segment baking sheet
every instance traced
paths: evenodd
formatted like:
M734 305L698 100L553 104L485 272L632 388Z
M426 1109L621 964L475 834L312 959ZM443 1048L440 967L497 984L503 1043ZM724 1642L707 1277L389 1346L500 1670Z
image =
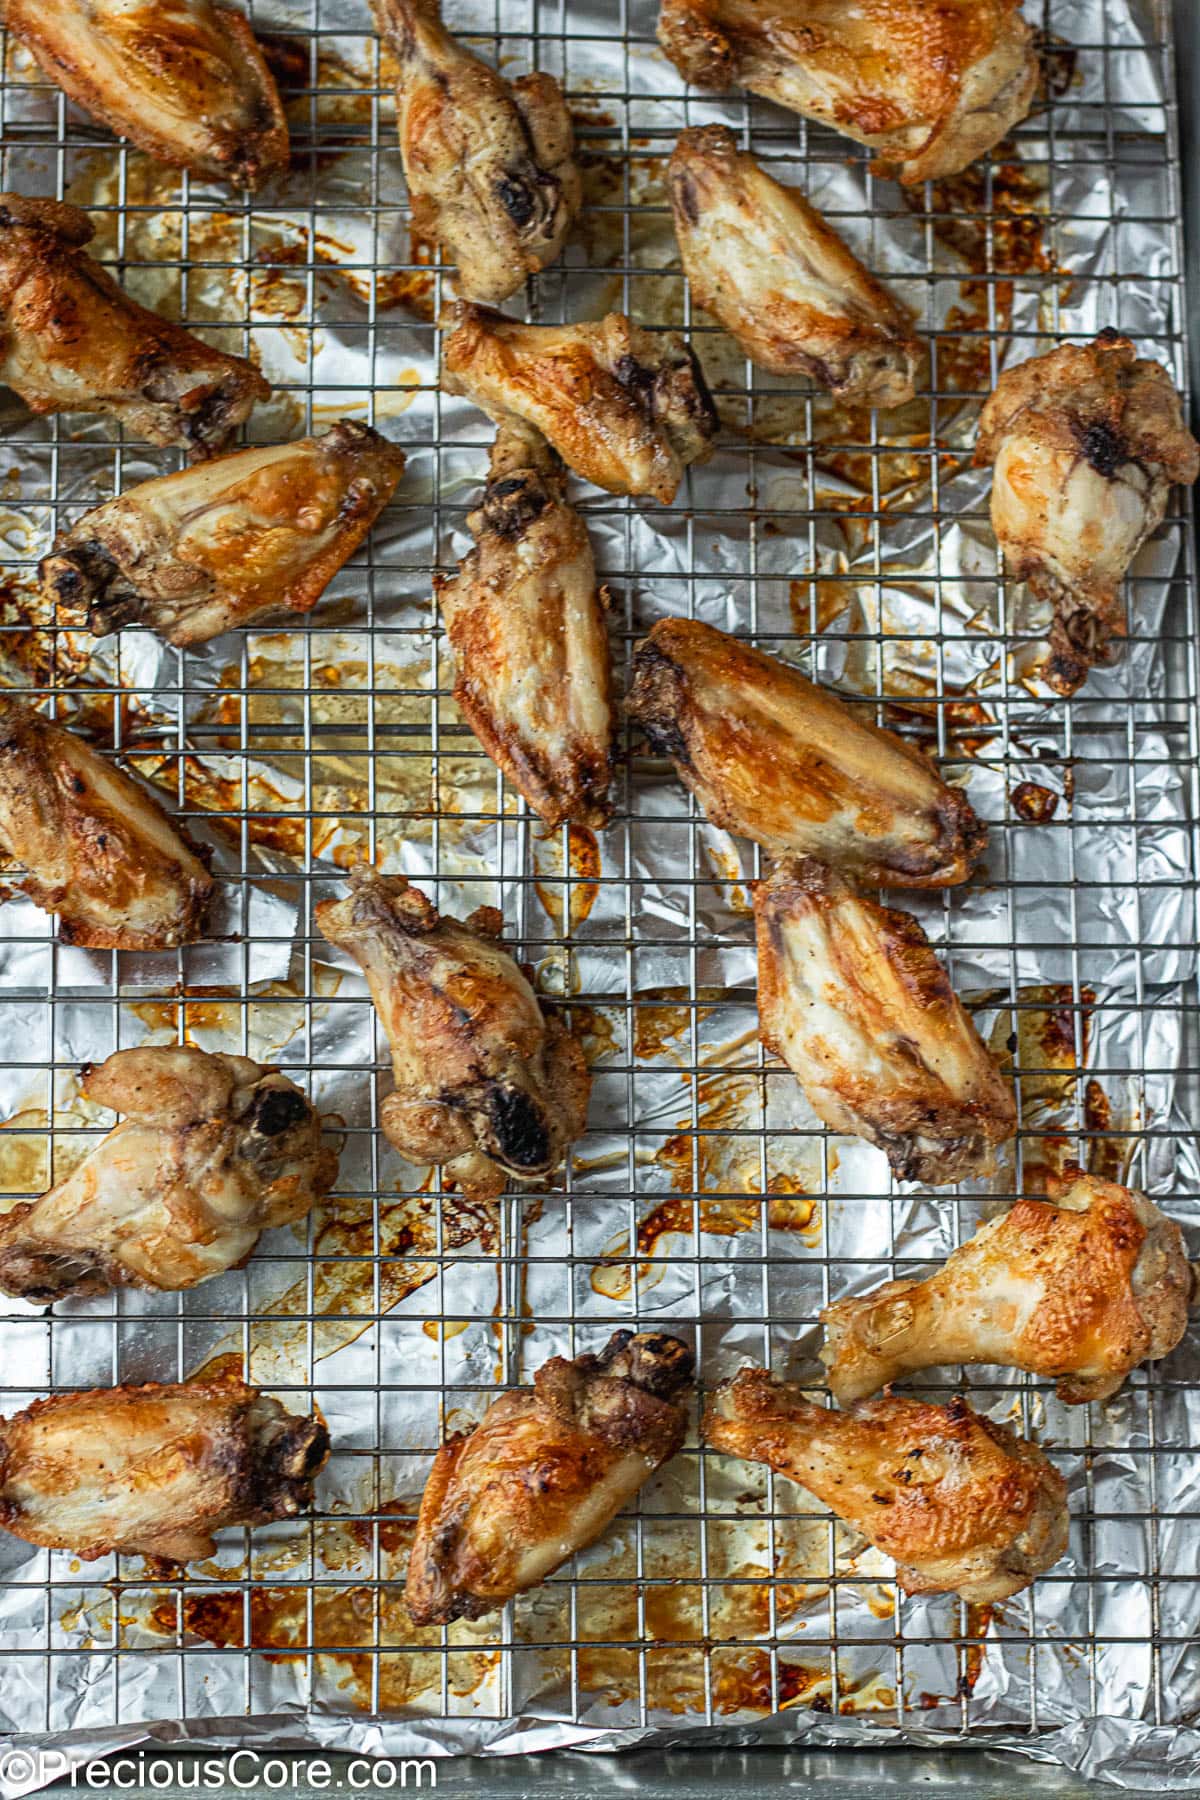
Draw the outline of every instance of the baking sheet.
M152 1582L136 1557L95 1563L0 1545L0 1727L86 1755L153 1735L274 1738L395 1754L695 1741L942 1742L968 1731L1130 1786L1187 1788L1198 1775L1195 1343L1100 1407L1065 1409L1039 1385L1000 1369L944 1379L1045 1443L1071 1482L1072 1547L1055 1572L998 1610L896 1595L884 1561L789 1484L688 1447L595 1548L497 1619L415 1631L400 1586L420 1487L442 1432L479 1416L498 1382L524 1382L548 1356L598 1346L617 1325L666 1322L696 1344L706 1384L750 1358L815 1381L818 1307L944 1255L983 1217L1072 1157L1157 1194L1200 1245L1194 1137L1194 593L1184 517L1177 511L1134 568L1127 653L1066 703L1041 681L1041 618L997 580L983 475L968 468L979 402L1000 369L1067 336L1118 324L1184 379L1176 159L1166 12L1128 0L1031 0L1026 12L1047 37L1052 98L985 167L912 196L874 176L854 147L748 96L689 96L653 44L654 8L461 1L446 16L513 74L535 64L565 77L583 148L588 208L566 256L509 309L550 321L623 307L642 323L689 326L719 399L723 445L669 511L578 490L610 590L618 671L654 618L685 613L757 637L939 753L993 829L985 874L968 892L910 900L1018 1081L1022 1134L994 1181L932 1196L891 1182L882 1155L827 1132L755 1040L749 848L698 819L679 787L626 743L613 828L545 836L457 719L430 579L464 552L491 429L467 403L438 395L433 321L453 283L409 237L393 109L364 0L296 0L253 8L285 87L296 147L288 179L254 205L155 167L76 114L8 50L4 185L83 203L131 292L259 360L277 389L249 426L254 441L361 417L403 442L411 461L396 503L305 625L240 632L183 654L134 629L99 644L41 610L32 570L60 521L174 462L91 421L3 417L1 678L124 755L211 843L223 893L219 940L163 957L58 948L49 921L15 894L0 905L0 1193L25 1199L65 1172L109 1121L79 1097L76 1069L122 1044L184 1040L277 1061L312 1091L343 1143L338 1191L304 1226L267 1235L250 1267L183 1296L121 1295L40 1309L4 1303L4 1411L56 1387L170 1378L224 1366L324 1412L336 1446L312 1518L230 1539L180 1582ZM559 1188L474 1209L398 1158L374 1128L387 1060L361 981L314 933L311 910L363 855L416 877L451 911L494 902L549 993L565 998L594 1065L592 1118ZM795 180L919 313L934 342L934 393L885 420L760 375L688 301L664 204L662 170L680 125L727 120L782 178Z

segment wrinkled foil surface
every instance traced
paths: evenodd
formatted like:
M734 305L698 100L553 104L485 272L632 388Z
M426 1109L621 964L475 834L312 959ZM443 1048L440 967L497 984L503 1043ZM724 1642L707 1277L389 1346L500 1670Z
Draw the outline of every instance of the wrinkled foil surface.
M891 1181L881 1153L827 1132L756 1038L750 847L705 824L666 769L625 740L612 829L545 834L458 720L431 584L465 552L491 430L467 402L438 396L434 321L453 281L409 234L389 83L362 1L259 0L253 12L285 92L296 145L289 178L253 203L157 167L75 113L8 48L5 185L92 208L100 253L140 298L258 360L277 390L249 425L256 442L358 417L404 443L411 460L395 504L307 621L238 632L184 655L137 629L99 642L44 608L34 575L55 523L177 462L86 419L32 422L12 400L3 412L1 681L35 696L161 789L212 852L223 895L214 940L171 956L110 956L57 946L50 922L9 886L0 909L0 1204L31 1197L68 1171L111 1119L82 1100L76 1072L119 1045L184 1041L275 1061L308 1087L343 1145L338 1189L306 1224L267 1235L249 1266L181 1296L120 1295L39 1308L3 1302L5 1412L53 1389L234 1370L327 1418L334 1444L312 1518L225 1537L215 1557L165 1581L133 1557L88 1563L0 1538L0 1728L80 1758L153 1738L294 1743L399 1755L698 1742L1004 1744L1134 1789L1189 1789L1200 1777L1197 1340L1099 1406L1065 1409L1048 1388L1003 1370L948 1371L919 1391L952 1392L1037 1436L1069 1478L1072 1543L1056 1571L997 1609L898 1595L885 1560L786 1482L688 1446L590 1551L495 1619L417 1631L401 1598L415 1506L440 1435L479 1418L498 1382L525 1382L550 1355L598 1347L618 1325L668 1325L696 1344L705 1385L752 1359L818 1385L816 1310L830 1299L939 1260L998 1208L1072 1160L1147 1189L1200 1245L1197 1154L1184 1080L1194 1016L1192 597L1178 513L1137 560L1125 653L1066 703L1043 680L1045 616L997 576L984 473L969 466L979 405L999 370L1055 342L1116 323L1183 378L1165 9L1131 0L1030 0L1054 96L984 166L913 194L876 175L857 148L747 95L690 96L653 44L654 7L510 2L447 0L446 17L513 75L535 63L564 78L579 131L588 204L565 258L508 307L546 321L624 309L643 324L690 327L723 414L722 447L667 510L577 489L608 589L617 673L654 619L688 613L776 648L938 754L993 830L986 868L966 892L908 898L1018 1085L1022 1131L992 1180L931 1195ZM497 903L543 991L568 1005L595 1072L590 1124L558 1186L475 1208L399 1159L373 1125L390 1077L363 981L313 930L311 910L364 858L415 877L450 911ZM663 165L681 125L721 119L828 214L933 334L931 388L901 413L876 417L752 371L730 339L689 307L664 200Z

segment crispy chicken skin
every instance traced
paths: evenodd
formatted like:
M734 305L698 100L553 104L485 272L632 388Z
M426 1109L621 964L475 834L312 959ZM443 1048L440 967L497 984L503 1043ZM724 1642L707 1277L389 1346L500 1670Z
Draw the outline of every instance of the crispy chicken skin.
M1091 666L1112 661L1111 637L1124 633L1119 587L1137 551L1163 520L1172 484L1192 484L1200 473L1200 447L1185 426L1180 397L1165 367L1138 356L1130 340L1108 329L1087 346L1064 346L1005 371L982 411L975 462L994 466L991 508L993 526L1012 579L1023 581L1055 608L1046 678L1058 692L1069 696L1083 683Z
M574 1553L595 1541L620 1509L683 1444L693 1372L692 1352L672 1335L621 1330L600 1354L553 1358L536 1373L533 1387L508 1392L492 1403L478 1427L452 1435L437 1455L424 1492L407 1575L406 1603L417 1625L485 1616L517 1594L538 1585Z
M559 456L531 429L514 419L500 426L491 454L489 476L482 503L467 519L477 546L459 566L458 576L439 585L438 599L456 662L455 700L485 749L550 828L568 821L597 829L608 823L613 728L610 663L603 590L598 587L592 550L583 520L565 498L565 471Z
M1184 1334L1193 1279L1179 1228L1143 1195L1072 1169L1066 1177L1052 1177L1052 1200L1022 1199L1003 1215L985 1224L928 1279L891 1281L865 1296L843 1300L823 1310L825 1361L832 1391L841 1406L863 1398L906 1374L945 1364L1002 1364L1056 1379L1059 1399L1073 1405L1110 1397L1139 1363L1168 1355Z
M670 758L711 823L752 839L777 857L810 854L882 887L939 888L965 881L985 849L987 835L964 794L942 782L928 758L889 731L878 728L787 664L701 622L660 620L637 649L627 708L656 751Z
M321 1120L297 1087L279 1072L242 1057L207 1053L197 1048L142 1047L119 1051L86 1074L82 1086L87 1099L126 1115L69 1176L35 1202L16 1206L0 1218L0 1292L41 1303L127 1286L162 1291L181 1290L246 1262L263 1230L300 1220L332 1185L337 1157L321 1143Z
M184 447L194 461L217 452L271 389L251 363L216 349L133 301L83 249L94 233L86 214L70 204L0 193L0 377L36 414L100 412L111 416L134 435L156 445Z
M598 321L564 326L530 326L460 301L450 310L446 322L452 327L443 345L442 387L449 393L466 395L498 424L514 414L538 430L580 476L613 493L650 496L668 505L674 499L686 465L708 458L719 422L698 363L688 343L675 332L651 334L615 312Z
M1064 1481L1038 1447L975 1412L958 1396L942 1407L892 1395L839 1413L810 1402L797 1385L773 1379L766 1370L746 1368L717 1389L704 1415L703 1440L722 1453L764 1463L809 1491L896 1563L896 1581L907 1594L955 1592L971 1604L990 1604L1020 1592L1058 1560L1066 1548L1069 1519Z
M758 1005L762 1042L793 1070L819 1117L834 1130L858 1135L885 1151L895 1176L936 1186L993 1172L995 1146L1011 1138L1017 1125L1014 1095L968 1017L916 919L862 896L827 867L809 858L786 859L753 888L758 950Z
M301 614L314 606L331 579L361 543L398 485L406 460L400 448L363 425L344 420L320 437L237 451L191 469L142 483L90 512L59 538L39 569L46 595L61 603L86 609L89 628L100 637L131 623L147 624L174 645L195 645L282 607Z
M1039 79L1033 32L1020 13L1018 0L812 0L663 0L658 31L661 47L686 79L698 86L723 90L738 85L827 125L873 150L883 165L909 184L954 174L990 150L1030 109Z
M385 877L362 868L353 872L349 896L317 906L316 922L327 940L353 957L363 971L392 1052L395 1089L382 1103L379 1122L391 1143L410 1161L444 1165L444 1172L469 1198L488 1198L503 1192L509 1181L539 1181L556 1171L570 1142L584 1129L590 1081L581 1046L554 1014L544 1010L523 972L498 941L502 920L494 908L481 908L464 921L440 915L425 895L400 876Z
M225 1527L254 1525L294 1516L311 1505L313 1480L328 1456L329 1436L321 1420L288 1413L279 1402L240 1382L215 1380L99 1389L45 1398L0 1424L0 1526L31 1544L70 1551L86 1562L116 1551L181 1563L213 1554L215 1533Z
M32 54L43 73L88 113L159 160L201 176L255 187L288 167L288 134L280 99L247 19L233 7L206 0L3 0L7 28Z
M775 374L805 376L843 399L889 408L912 401L922 353L907 312L863 266L816 209L795 189L778 183L738 148L732 132L722 125L684 130L669 161L669 187L676 233L693 300L715 317L757 365Z
M438 244L458 266L458 289L467 298L497 305L558 257L581 203L581 179L575 160L573 127L560 85L551 75L536 71L511 83L460 44L442 26L437 0L370 0L379 31L399 65L396 113L415 236Z
M73 733L17 701L0 697L0 848L29 871L18 885L38 906L59 916L59 941L90 948L144 950L171 948L203 936L204 918L215 887L211 875L151 794Z

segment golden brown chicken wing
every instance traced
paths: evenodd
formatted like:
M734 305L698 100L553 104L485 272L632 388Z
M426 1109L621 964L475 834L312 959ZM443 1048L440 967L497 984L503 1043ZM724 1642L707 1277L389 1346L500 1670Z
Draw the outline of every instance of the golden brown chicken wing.
M86 1562L117 1550L180 1563L213 1554L215 1533L225 1527L254 1525L294 1516L311 1505L313 1480L328 1456L329 1436L320 1419L290 1414L275 1400L236 1380L104 1388L44 1398L0 1424L0 1526L31 1544L70 1551Z
M716 318L757 365L775 374L807 377L841 398L886 408L912 401L922 351L906 311L866 269L803 194L772 179L738 146L731 130L714 125L682 132L669 163L669 185L676 233L694 301Z
M798 1386L773 1379L766 1370L746 1368L716 1390L702 1422L705 1442L725 1454L765 1463L809 1491L897 1563L896 1580L906 1594L956 1592L969 1603L990 1604L1019 1592L1058 1560L1066 1548L1069 1521L1064 1480L1036 1446L975 1412L959 1397L940 1407L893 1395L837 1413L809 1401Z
M693 1369L692 1352L673 1335L617 1331L602 1353L552 1359L536 1373L533 1388L510 1391L492 1403L478 1427L452 1435L437 1455L424 1492L408 1570L405 1602L418 1625L485 1616L517 1594L536 1586L577 1551L594 1542L616 1514L683 1444Z
M1061 693L1070 695L1083 683L1091 666L1113 660L1112 638L1125 630L1119 587L1137 551L1163 520L1172 484L1193 484L1200 473L1200 447L1185 426L1181 400L1165 367L1138 357L1130 340L1108 329L1087 346L1068 345L1005 371L982 411L975 462L994 465L991 518L1009 573L1055 607L1047 680Z
M271 389L251 363L211 347L183 328L135 303L82 248L94 234L87 215L72 205L0 193L0 377L35 413L92 412L107 413L135 435L153 444L184 446L194 460L216 453Z
M511 83L457 42L442 26L438 0L370 0L379 31L399 65L397 115L403 163L411 201L413 230L418 237L437 243L458 266L458 288L466 298L497 304L558 257L581 203L581 188L571 120L560 86L550 74L533 72Z
M668 757L712 824L751 838L776 856L811 855L884 887L937 888L965 881L985 849L987 834L964 794L942 782L927 757L894 734L868 723L835 696L814 686L791 666L702 623L677 619L659 621L636 651L627 709L657 751Z
M280 99L247 19L232 6L205 0L4 0L7 29L29 50L45 75L91 115L157 159L201 176L255 186L288 167L289 139Z
M1144 1196L1074 1169L1064 1178L1052 1177L1052 1200L1025 1199L983 1226L928 1279L891 1281L863 1297L842 1299L822 1312L826 1335L823 1355L834 1395L842 1406L873 1393L902 1375L945 1364L985 1363L1006 1365L1056 1379L1059 1398L1070 1405L1109 1397L1140 1362L1166 1356L1185 1332L1193 1278L1179 1228Z
M455 700L485 749L550 827L569 821L598 829L608 821L613 728L610 665L603 590L599 588L585 523L565 499L565 473L561 460L536 432L514 419L500 426L492 451L488 481L481 506L467 518L477 546L460 565L458 576L439 585L438 598L455 659Z
M365 426L344 420L320 437L235 452L184 471L142 483L90 512L59 538L39 569L45 590L58 602L87 609L89 629L100 636L133 622L149 625L174 645L195 645L282 607L301 614L314 606L331 579L356 550L396 489L406 461L401 449Z
M392 1051L395 1088L381 1106L380 1123L391 1143L410 1161L445 1165L445 1173L470 1197L497 1196L509 1180L534 1181L554 1173L571 1141L584 1129L590 1081L582 1049L555 1015L543 1009L522 970L497 941L503 923L495 909L481 908L464 922L440 915L426 897L403 878L356 869L347 898L317 906L316 923L328 941L350 954L363 970Z
M753 888L758 948L758 1007L762 1040L795 1073L818 1116L834 1130L858 1135L885 1151L893 1172L902 1179L938 1185L993 1172L995 1146L1011 1138L1016 1128L1015 1098L960 1003L918 922L908 914L884 907L861 895L824 865L808 858L786 859Z
M613 493L649 495L668 505L674 498L686 465L707 459L719 423L699 365L687 341L674 332L651 334L615 312L598 321L566 326L530 326L460 302L448 314L449 334L443 345L442 387L449 393L465 395L500 425L512 414L539 430L578 474Z
M19 887L42 909L60 916L59 941L94 948L161 950L199 939L214 886L213 879L152 794L75 735L15 700L0 698L0 848L28 870Z
M263 1231L301 1219L332 1184L338 1162L333 1150L321 1146L321 1119L298 1089L280 1073L239 1056L207 1053L197 1048L142 1047L119 1051L86 1074L82 1086L87 1099L126 1115L70 1175L35 1202L17 1205L0 1218L0 1291L40 1303L126 1285L160 1291L181 1290L246 1262Z
M1039 79L1033 32L1020 13L1020 0L812 0L663 0L658 31L661 47L687 80L699 86L722 90L739 85L834 129L875 151L887 172L894 168L906 184L957 173L994 146L1030 111Z

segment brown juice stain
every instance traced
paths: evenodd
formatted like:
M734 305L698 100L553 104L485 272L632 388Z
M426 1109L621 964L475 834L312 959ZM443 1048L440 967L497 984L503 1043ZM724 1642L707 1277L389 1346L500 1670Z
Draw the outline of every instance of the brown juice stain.
M307 1369L311 1329L312 1360L319 1363L356 1340L378 1319L436 1277L440 1263L432 1259L472 1245L483 1255L497 1256L499 1243L499 1213L496 1203L473 1204L458 1196L442 1196L440 1249L438 1196L422 1192L380 1207L377 1240L371 1202L337 1200L321 1209L314 1234L311 1304L308 1277L302 1277L276 1298L260 1303L252 1352L251 1379L264 1383L294 1367ZM208 1377L228 1352L217 1351L192 1377ZM378 1267L378 1297L374 1279Z
M536 834L533 839L534 888L540 903L558 933L568 937L590 916L600 892L601 855L597 837L590 829L571 823L568 828L568 853L565 870L561 830Z
M668 986L644 990L636 995L633 1009L634 1027L634 1056L639 1060L650 1060L666 1055L675 1060L690 1061L690 1043L677 1041L690 1039L693 1017L697 1026L714 1011L715 1005L723 996L723 990L712 988L697 990L696 1005L691 1004L689 989L681 986Z
M567 1021L569 1029L580 1040L590 1069L610 1057L615 1058L621 1054L621 1043L616 1022L608 1013L595 1006L572 1002L569 1008Z
M981 1642L962 1645L962 1672L959 1677L958 1690L960 1697L969 1697L973 1692L983 1668L986 1652L986 1643ZM995 1605L968 1603L967 1607L965 1636L985 1640L996 1610Z
M1023 1192L1044 1195L1050 1175L1059 1175L1067 1165L1078 1160L1079 1148L1064 1126L1075 1106L1081 1071L1086 1065L1096 993L1091 987L1080 987L1078 1016L1079 1055L1076 1051L1076 1011L1071 984L1041 984L1020 988L1016 1009L1000 1008L991 1035L991 1047L1010 1070L1015 1066L1020 1092L1022 1129L1038 1134L1023 1140ZM1058 1130L1056 1116L1065 1122Z
M442 1686L441 1628L414 1626L398 1591L362 1585L335 1589L319 1584L312 1593L311 1630L305 1589L253 1586L246 1591L220 1590L164 1596L149 1609L149 1628L174 1642L180 1634L224 1649L254 1649L270 1662L306 1664L312 1651L313 1672L332 1684L350 1708L397 1711ZM454 1647L449 1662L449 1692L464 1699L487 1683L499 1666L499 1652L475 1647L469 1641Z
M698 1225L700 1233L721 1237L734 1237L763 1228L764 1216L761 1195L717 1199L704 1197L695 1202L676 1193L654 1206L637 1227L636 1260L638 1288L652 1287L665 1275L665 1262L653 1259L671 1255L669 1244L659 1251L660 1240L674 1236L693 1238ZM819 1247L821 1228L817 1201L810 1197L772 1192L766 1205L767 1228L798 1233L808 1248ZM634 1260L599 1263L592 1272L591 1283L594 1291L612 1300L626 1300L632 1292ZM629 1236L623 1234L604 1252L615 1259L630 1258Z
M789 605L794 631L803 637L823 635L838 617L853 606L853 588L848 581L814 575L790 581L789 589Z
M753 914L752 902L744 884L742 869L736 853L731 849L701 838L700 845L701 854L708 863L719 881L728 884L725 902L731 912L745 916Z

